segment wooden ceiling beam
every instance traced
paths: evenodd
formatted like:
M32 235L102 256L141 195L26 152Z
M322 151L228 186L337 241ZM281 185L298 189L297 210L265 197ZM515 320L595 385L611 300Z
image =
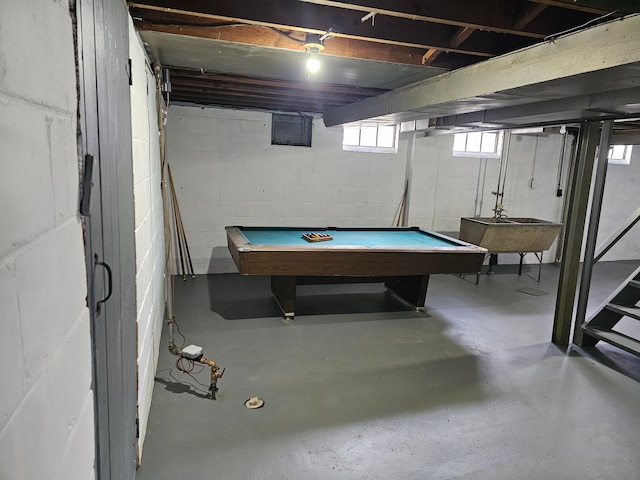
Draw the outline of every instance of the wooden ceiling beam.
M275 100L283 98L297 101L320 100L324 102L330 102L342 104L352 103L368 97L367 95L356 95L332 94L325 92L310 93L306 91L291 89L258 88L245 85L226 83L222 84L218 82L186 81L174 82L173 84L176 90L182 92L192 92L198 94L207 95L218 94L228 96L254 96L262 98L266 100Z
M614 11L620 12L622 14L639 12L639 9L637 0L552 0L529 0L529 1L550 6L568 9L598 15L604 15Z
M263 98L259 96L243 96L233 97L226 95L204 95L197 93L182 92L171 97L173 101L184 102L199 104L225 106L236 108L254 108L266 110L277 110L299 112L306 112L321 113L327 109L336 108L344 105L344 102L300 101L292 101L285 99L276 100Z
M151 24L136 20L134 20L136 29L218 40L268 47L304 51L302 43L304 35L297 32L291 32L284 35L269 28L248 25L240 26L199 27L189 26ZM359 59L381 61L412 65L421 65L421 58L423 49L411 47L402 47L342 38L334 38L326 42L323 54ZM300 41L296 41L295 37L300 37Z
M514 25L518 29L522 29L526 27L529 23L540 15L547 7L547 5L539 3L530 3L519 15Z
M465 27L459 29L454 35L451 40L450 43L452 47L457 47L463 43L476 29ZM422 57L422 64L426 66L431 65L441 52L442 51L431 49Z
M223 81L262 87L276 87L303 90L311 92L328 92L346 95L357 94L355 95L371 96L378 95L387 91L386 89L371 88L347 85L340 85L321 83L308 83L282 80L261 78L215 73L206 71L170 68L170 72L172 80L186 78L193 80L200 79L207 81Z
M513 27L513 22L508 15L501 17L496 17L493 12L500 10L507 12L514 9L509 5L515 3L513 0L503 1L480 2L472 0L461 2L416 2L412 0L362 0L355 2L349 2L333 0L299 0L305 3L345 9L365 13L372 13L411 20L482 30L541 39L546 35L539 32L525 31Z
M279 8L268 7L260 0L245 0L241 5L233 2L209 2L201 0L187 0L177 3L173 0L142 0L138 2L130 2L129 6L132 11L132 16L144 18L144 12L148 11L183 16L187 19L206 19L218 22L238 23L271 28L283 31L317 34L322 35L328 34L331 39L339 38L405 47L419 48L423 51L433 48L484 58L489 58L501 53L497 50L493 51L453 48L442 42L444 25L437 25L427 28L423 22L403 21L399 24L397 18L378 21L374 27L362 24L359 19L342 15L332 14L318 6L316 12L309 12L309 4L290 0L279 0ZM246 12L252 12L252 18L247 18ZM300 24L303 18L305 25Z
M525 28L531 21L539 16L547 7L547 5L541 4L528 4L519 14L515 20L514 27L519 30ZM467 27L463 28L460 28L451 39L450 43L452 47L458 47L476 31L476 29ZM441 50L429 49L422 58L422 64L426 66L432 65L435 60L442 51Z
M181 101L201 104L259 108L269 110L319 112L360 101L371 96L375 96L388 91L383 89L367 88L352 86L317 83L299 83L287 81L202 72L197 70L177 69L169 69L172 88L171 101Z

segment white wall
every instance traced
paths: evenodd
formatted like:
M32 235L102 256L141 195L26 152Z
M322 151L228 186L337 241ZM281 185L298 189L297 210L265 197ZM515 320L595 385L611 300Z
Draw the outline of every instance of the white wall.
M640 145L634 145L630 165L608 164L604 195L597 239L598 245L605 241L612 234L640 207L640 149ZM640 227L637 223L603 258L602 261L640 259Z
M404 190L408 140L401 140L397 154L379 154L342 151L342 129L324 127L321 118L314 119L312 148L271 146L271 117L269 113L176 105L170 107L167 129L168 160L172 168L196 273L234 271L226 247L225 225L350 226L391 226ZM409 224L440 232L458 232L461 216L492 216L500 161L452 156L453 135L416 138L409 212ZM540 136L512 135L503 203L509 216L529 216L551 221L561 221L564 197L556 197L556 184L562 137L559 133ZM530 188L532 173L536 180L534 189ZM554 255L547 254L544 261L553 261Z
M145 439L157 365L164 314L164 275L165 265L163 207L161 191L161 171L159 145L159 135L155 95L156 89L154 76L148 63L144 50L130 18L129 22L130 54L132 60L133 84L131 88L134 193L135 213L136 277L136 293L138 344L138 408L140 427L140 436L138 444L138 459L140 460Z
M452 155L453 135L416 138L415 158L413 164L413 186L411 196L410 217L413 223L418 224L429 230L454 232L459 230L460 217L476 216L492 217L497 197L490 192L497 191L500 163L499 159L484 159L469 157L456 157ZM530 135L512 134L506 165L506 177L502 202L508 217L532 217L550 221L561 221L564 197L556 197L559 159L563 139L560 134ZM568 167L568 151L563 169ZM531 178L535 178L534 188L531 188Z
M271 114L262 112L180 106L170 106L167 128L167 155L173 174L195 272L202 273L231 269L224 229L225 225L342 226L390 226L404 189L405 159L404 147L399 154L390 155L342 152L342 130L325 128L320 118L314 118L312 147L271 146Z
M0 352L0 377L3 383L0 398L0 479L94 479L94 432L89 313L86 304L87 287L82 228L78 213L78 158L76 142L76 120L77 100L72 29L68 1L14 2L2 1L0 6L0 186L0 318L2 345Z

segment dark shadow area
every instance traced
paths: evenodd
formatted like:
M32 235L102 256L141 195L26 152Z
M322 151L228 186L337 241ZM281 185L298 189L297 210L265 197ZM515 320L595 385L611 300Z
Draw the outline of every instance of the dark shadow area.
M215 246L212 250L207 272L210 274L233 273L237 273L238 270L233 260L227 247L225 246Z
M517 275L519 270L519 264L497 264L492 267L492 271L493 272L489 273L490 266L486 264L482 266L481 272L481 276L492 275ZM526 275L534 276L531 278L537 278L538 269L538 265L523 264L522 269L522 275Z
M180 379L175 376L172 369L158 370L156 377L154 379L155 383L163 385L166 391L175 394L188 394L197 397L209 400L208 391L208 386L200 384L194 377L191 377L190 382L184 378ZM185 374L181 374L183 377Z
M569 353L570 356L576 356L589 358L602 364L640 383L640 358L634 355L616 347L603 342L599 342L593 347L582 347L572 344Z
M319 315L332 315L385 312L401 312L414 311L412 307L385 289L382 284L359 284L301 285L297 286L296 309L296 316ZM248 276L237 274L220 274L218 275L207 275L207 280L211 310L227 320L233 320L269 317L282 317L282 313L271 293L269 276Z

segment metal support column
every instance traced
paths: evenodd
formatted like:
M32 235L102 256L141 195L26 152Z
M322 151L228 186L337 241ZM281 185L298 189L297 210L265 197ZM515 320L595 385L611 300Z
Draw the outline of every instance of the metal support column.
M601 134L592 193L591 208L584 254L584 258L575 316L574 343L581 344L583 335L582 325L585 320L593 267L596 262L594 258L596 249L596 243L605 184L608 161L608 154L613 128L613 120L603 122Z
M580 262L582 244L596 147L600 132L600 122L589 122L581 125L575 160L572 165L571 176L571 183L569 187L569 204L564 239L564 259L561 265L556 303L552 338L552 342L559 345L569 345Z

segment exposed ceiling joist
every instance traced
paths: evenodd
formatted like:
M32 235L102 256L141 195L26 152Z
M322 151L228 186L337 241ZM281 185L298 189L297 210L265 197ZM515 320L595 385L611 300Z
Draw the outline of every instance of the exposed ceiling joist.
M475 30L469 27L462 27L454 34L449 43L454 48L460 45L471 36ZM431 47L425 54L422 59L422 65L431 65L441 52L442 51Z
M342 85L334 85L263 79L233 75L229 75L173 68L170 74L170 83L175 94L170 94L171 102L186 102L200 104L214 104L238 108L268 108L277 105L279 110L291 110L311 112L326 108L335 108L386 92L381 89Z
M321 35L328 34L331 39L336 38L427 50L431 48L446 50L450 52L484 58L488 58L502 53L499 43L490 44L486 42L481 48L468 49L456 48L441 42L441 33L428 31L420 23L410 22L399 30L396 18L392 17L385 22L378 22L375 28L362 24L357 16L347 19L345 15L332 15L315 6L317 12L300 12L300 2L289 0L282 11L272 11L270 6L259 0L248 0L244 2L226 2L223 8L219 4L194 0L182 2L181 8L171 7L172 1L154 0L153 4L141 2L133 2L129 4L130 8L150 11L172 15L178 23L181 18L194 18L219 22L217 26L244 24L274 29L279 31ZM299 18L308 18L306 26L300 25ZM217 25L204 25L200 28L210 28ZM195 23L187 26L199 27ZM299 50L304 50L302 43Z
M511 12L499 17L494 14L495 2L487 9L488 5L472 0L458 3L456 7L457 12L454 17L451 9L443 2L435 2L420 4L410 0L399 0L393 3L393 9L381 7L389 2L372 0L353 2L347 2L331 0L301 0L303 2L355 11L362 13L374 13L378 15L400 18L408 20L447 25L463 28L479 29L499 33L504 33L542 39L544 34L537 32L522 30L513 26L516 22L512 21ZM499 2L505 7L502 12L509 12L506 2Z
M447 68L456 68L527 46L546 37L593 20L595 16L610 12L605 9L579 7L581 2L565 3L555 0L488 0L481 2L470 0L415 2L411 0L362 0L356 3L331 0L274 0L267 3L260 0L245 0L241 2L212 2L204 0L136 0L128 3L137 28L265 46L276 44L278 48L303 49L305 34L328 35L326 54L386 61L396 61L417 65L424 58L425 64ZM280 43L272 41L275 31L282 39ZM374 52L381 49L386 52L386 59ZM361 20L374 13L370 23Z
M530 1L551 6L559 7L599 15L603 15L615 11L624 14L634 13L638 11L638 4L637 0L621 0L617 1L603 0L530 0Z
M429 80L450 70L454 79L461 78L458 70L547 41L554 41L565 33L584 29L640 9L640 0L439 0L269 0L218 1L204 0L130 0L128 4L134 23L153 61L174 73L172 99L199 104L310 112L341 111L351 103L374 116L380 114L375 102L371 103L365 98ZM374 122L410 117L431 118L498 108L545 100L551 85L536 84L545 92L522 91L491 94L491 84L474 97L437 105L435 100L426 106L404 105L407 110L377 117ZM325 36L321 71L310 76L304 69L304 44L308 33ZM502 73L485 71L488 80L473 78L466 81L479 85L501 79ZM585 57L601 55L603 41L594 41ZM540 68L542 59L531 59L532 65L520 65L521 70ZM565 90L554 93L569 98L578 93ZM383 95L383 102L396 97L395 93ZM450 90L456 90L456 83L448 83ZM358 92L350 91L355 87L365 87ZM342 92L340 86L348 87L348 91Z
M270 48L277 48L303 52L303 46L305 35L298 32L292 32L286 36L273 29L249 25L244 26L195 27L189 26L167 25L153 25L142 23L135 23L139 31L153 31L193 37L252 45ZM421 65L424 49L413 47L400 47L390 44L374 44L365 41L340 38L333 38L325 44L323 55L330 55L368 60L388 62L411 65Z

